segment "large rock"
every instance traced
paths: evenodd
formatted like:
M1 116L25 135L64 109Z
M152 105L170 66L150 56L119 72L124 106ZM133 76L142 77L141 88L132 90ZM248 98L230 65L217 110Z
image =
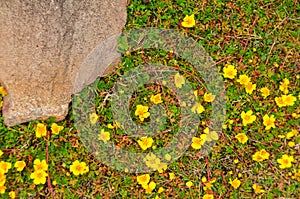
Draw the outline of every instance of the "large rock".
M120 34L126 22L126 4L125 0L88 0L84 1L70 0L0 0L0 80L5 87L9 94L4 99L3 111L4 121L6 125L11 126L36 119L45 119L49 117L55 117L59 120L63 119L66 115L73 90L74 81L80 66L90 52L101 42L112 35ZM110 44L116 46L117 42L115 38ZM91 82L94 81L90 79L84 82ZM96 78L97 74L91 77Z

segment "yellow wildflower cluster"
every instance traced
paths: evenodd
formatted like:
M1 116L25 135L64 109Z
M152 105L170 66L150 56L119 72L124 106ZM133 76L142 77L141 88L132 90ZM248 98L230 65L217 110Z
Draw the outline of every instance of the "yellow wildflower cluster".
M208 142L215 141L219 139L218 133L215 131L210 131L208 127L207 127L203 130L204 134L201 134L200 137L194 137L192 138L192 142L191 147L195 149L200 149L206 141Z
M194 114L195 113L199 114L205 111L205 109L199 101L198 93L196 89L194 92L195 97L197 101L193 106L191 110ZM213 95L212 97L214 97Z
M6 181L6 176L5 174L9 171L7 170L11 169L11 163L3 161L1 161L0 164L0 194L1 194L5 193L6 189L5 183ZM0 153L3 153L1 150Z
M47 136L47 129L46 125L42 123L38 123L35 130L36 137L39 138ZM54 122L51 126L51 133L55 135L58 135L60 131L64 129L64 127L62 126L60 126L55 123Z
M147 193L150 193L155 189L156 185L157 184L153 181L150 182L150 175L148 174L145 174L137 176L137 180L138 184L142 185L143 189L145 189L146 194Z
M46 182L46 177L48 176L47 172L48 168L48 163L47 165L46 160L42 160L36 159L34 162L34 171L35 172L31 173L30 178L34 180L34 184L38 185L39 184L45 184Z
M12 164L10 162L0 161L0 194L4 194L6 190L5 181L6 183L6 173L12 168ZM14 165L17 171L23 171L23 170L26 165L27 164L23 161L16 161ZM10 198L15 198L16 195L14 191L10 191L9 194ZM0 152L0 158L3 154L3 152L1 149Z
M280 97L275 97L275 101L278 106L281 107L289 106L293 106L296 100L296 96L295 98L294 96L290 94L288 95L283 95Z
M288 87L290 83L288 79L286 77L280 84L280 88L279 86L280 91L281 91L285 94L289 93L288 92Z
M250 79L247 75L243 74L244 75L239 75L239 79L236 81L238 82L245 87L245 89L248 94L252 94L252 93L256 88L256 84L253 84L251 81L251 77Z
M89 167L87 166L85 162L80 162L77 160L75 161L74 161L70 167L70 170L75 176L82 175L88 172L89 171Z
M255 161L260 162L264 160L269 159L270 154L264 149L263 149L259 151L257 151L253 156L252 154L252 159Z
M292 179L297 180L299 183L300 181L300 168L296 169L298 170L294 169L293 171L294 175L293 174Z

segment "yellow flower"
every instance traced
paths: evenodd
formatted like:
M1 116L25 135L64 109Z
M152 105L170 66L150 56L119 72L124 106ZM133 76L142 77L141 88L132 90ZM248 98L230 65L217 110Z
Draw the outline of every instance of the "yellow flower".
M27 164L23 161L17 161L14 165L14 166L17 170L18 171L22 171L26 165Z
M247 111L246 113L243 111L242 110L241 117L243 120L243 125L246 126L249 124L253 123L256 119L256 116L255 115L251 115L253 114L252 110Z
M245 144L247 142L248 138L244 133L240 133L235 136L235 137L240 143Z
M236 81L242 85L244 85L248 84L251 80L251 78L250 78L246 75L239 75L239 79Z
M167 171L167 164L162 162L161 161L158 165L157 163L157 170L159 173L163 173L166 169Z
M3 96L7 95L7 91L1 86L0 87L0 94Z
M2 161L0 163L0 174L2 172L3 173L7 173L10 168L11 170L11 163Z
M6 189L7 188L3 185L1 186L0 187L0 194L4 194Z
M264 160L261 155L259 151L257 152L253 155L252 154L252 159L255 161L260 162Z
M291 132L287 133L286 138L289 139L290 139L294 136L298 134L298 131L295 129L294 128Z
M280 84L280 88L279 89L285 94L289 93L288 92L289 81L286 77Z
M150 180L150 175L148 174L145 174L137 176L137 182L142 185L144 184L148 184Z
M165 159L168 161L172 160L171 159L171 155L167 154L165 154Z
M206 141L210 142L214 140L218 140L219 138L218 133L216 131L212 131L210 132L208 127L206 127L203 132L207 135L206 136L205 141Z
M114 124L109 124L106 126L110 129L119 128L120 126L121 125L117 122L112 123Z
M137 106L135 113L136 116L139 116L139 119L142 121L144 121L144 119L149 117L150 115L150 113L148 111L149 107L148 106L138 105Z
M212 194L205 194L203 197L203 199L214 199L214 195Z
M295 142L290 141L289 143L288 141L288 146L290 147L294 147L295 146Z
M185 80L183 76L178 73L177 73L174 78L175 84L177 88L181 88L184 83L185 85Z
M194 113L198 113L199 114L205 111L204 107L202 106L200 102L196 102L196 104L192 107L191 111Z
M175 174L173 173L169 173L169 179L172 180L175 178Z
M154 141L153 140L150 136L150 138L146 137L141 137L140 140L137 141L139 145L142 149L143 150L145 150L151 147Z
M252 159L255 161L260 162L266 159L269 159L269 155L271 155L269 153L264 150L266 149L261 149L263 150L257 151L253 156L252 154Z
M295 98L294 96L290 94L288 95L282 95L282 99L284 103L288 106L293 106L296 100L296 96Z
M101 129L101 133L98 134L98 140L100 140L104 142L105 143L107 143L108 140L110 140L110 133L105 131L103 130L105 129Z
M89 115L89 118L92 125L95 125L99 117L96 113L93 113Z
M160 159L156 157L156 155L152 153L148 154L147 154L145 158L143 160L148 167L154 169L152 170L157 170L158 168L159 163L160 165Z
M39 161L41 160L37 159L34 161L34 170L37 171L47 171L48 169L48 163L47 165L46 160Z
M281 139L285 138L285 136L283 135L279 135L277 136Z
M6 175L5 177L4 171L3 173L0 169L0 186L3 186L5 184L6 180Z
M275 97L275 101L278 106L281 107L282 107L286 106L286 104L282 97Z
M14 191L10 191L12 192L9 192L9 195L11 199L15 199L16 195Z
M270 95L270 90L266 87L262 87L264 88L260 88L262 89L260 90L262 95L264 98L264 99Z
M51 126L51 128L52 134L57 135L58 135L60 131L64 129L64 127L62 126L60 126L55 123L54 122Z
M269 155L271 155L267 152L265 151L267 150L263 149L261 150L260 151L260 155L265 161L265 159L269 159Z
M163 192L165 189L162 187L160 187L157 192L158 194Z
M47 136L47 130L45 125L41 123L38 123L35 131L36 133L36 137L39 138L43 136Z
M150 101L154 103L154 104L158 104L163 102L161 98L161 94L156 94L158 95L151 95Z
M292 176L292 179L297 180L299 183L300 181L300 169L298 169L298 172L295 168L293 171L294 172L294 176Z
M275 119L273 115L272 115L269 117L267 113L264 117L263 115L263 123L265 127L265 130L270 130L271 128L275 128L275 123L274 125Z
M37 185L40 184L45 184L46 182L46 178L48 175L45 171L41 170L38 170L34 171L32 174L31 172L30 178L33 179L34 179L33 183Z
M196 149L200 149L205 142L206 138L206 134L202 134L201 136L200 134L200 138L196 137L193 137L192 140L192 145L191 143L192 148Z
M231 178L229 183L233 186L234 189L236 189L240 186L241 182L241 181L236 178L232 181Z
M184 18L182 23L181 24L182 26L186 28L190 28L195 26L195 22L194 15L193 13L191 16L186 15L185 18Z
M259 194L265 192L265 191L260 188L263 188L259 185L255 184L254 183L252 187L254 190L255 194Z
M236 164L240 161L238 159L234 159L234 163Z
M189 181L186 183L187 188L188 187L189 188L193 186L193 182Z
M236 74L237 74L237 70L235 69L233 65L226 65L223 69L223 74L224 78L228 78L231 79L235 78Z
M110 129L114 129L114 126L112 124L108 124L107 127Z
M213 179L209 181L210 182L205 183L205 187L203 188L206 192L206 190L211 190L214 182L216 182L216 179Z
M293 156L283 155L282 156L279 160L278 158L277 161L280 165L279 166L279 168L283 169L288 168L290 168L292 165L292 163L294 160Z
M89 167L87 166L85 162L80 162L77 160L75 161L74 161L70 167L70 171L73 172L74 175L76 176L81 175L88 172L89 171Z
M209 102L210 102L214 101L215 97L215 95L213 95L210 93L205 93L204 96L204 101Z
M152 181L148 184L142 184L142 186L145 190L146 193L150 193L155 189L156 185L156 183Z
M207 182L207 179L204 175L201 179L201 180L203 183Z
M252 93L256 88L256 84L252 84L252 82L248 82L250 83L245 84L245 87L246 93L251 94L252 94Z
M1 149L0 152L0 158L3 154L3 151Z

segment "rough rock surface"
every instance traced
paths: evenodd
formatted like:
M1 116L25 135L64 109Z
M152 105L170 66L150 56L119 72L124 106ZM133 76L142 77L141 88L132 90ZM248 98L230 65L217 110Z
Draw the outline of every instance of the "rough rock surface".
M55 117L59 120L64 119L68 110L68 105L71 100L71 96L73 91L74 81L80 66L90 52L102 41L109 37L120 33L126 22L126 4L125 0L89 0L85 1L65 0L0 0L0 81L9 93L4 99L3 109L4 123L9 126L11 126L36 119L45 119L49 117ZM117 41L113 41L112 44L116 45Z

